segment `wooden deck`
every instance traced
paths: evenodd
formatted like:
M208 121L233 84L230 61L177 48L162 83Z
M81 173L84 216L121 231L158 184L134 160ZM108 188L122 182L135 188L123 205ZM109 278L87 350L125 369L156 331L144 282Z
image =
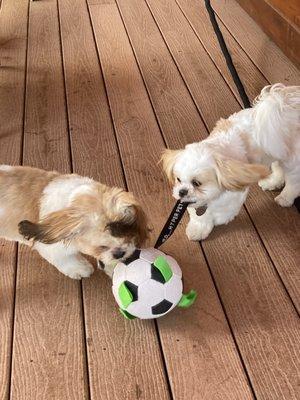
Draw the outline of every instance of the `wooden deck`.
M157 322L127 321L118 314L111 293L111 282L102 272L96 271L92 278L77 282L65 277L29 249L6 242L0 242L0 400L63 400L67 399L118 400L144 399L149 400L293 400L300 399L300 333L299 322L300 300L300 219L296 209L281 209L273 201L274 195L254 187L239 218L227 226L220 227L201 245L188 242L182 224L164 248L177 258L184 270L186 288L196 288L200 298L190 310L177 310ZM0 0L0 163L29 165L88 175L108 184L126 186L136 194L145 206L154 227L152 240L157 236L174 202L166 180L157 162L161 151L165 146L178 147L205 137L218 119L240 109L241 103L220 51L201 0L48 0ZM251 100L268 83L300 84L300 73L234 0L212 0L220 25Z

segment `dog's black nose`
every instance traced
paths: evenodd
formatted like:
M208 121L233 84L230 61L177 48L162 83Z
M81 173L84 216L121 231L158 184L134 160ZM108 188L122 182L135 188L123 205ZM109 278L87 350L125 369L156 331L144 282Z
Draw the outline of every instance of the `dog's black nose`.
M179 195L181 198L187 195L188 194L188 190L186 189L180 189L179 191Z
M115 250L114 250L112 254L115 259L119 259L123 257L125 257L123 256L127 253L123 250L121 249L117 249Z

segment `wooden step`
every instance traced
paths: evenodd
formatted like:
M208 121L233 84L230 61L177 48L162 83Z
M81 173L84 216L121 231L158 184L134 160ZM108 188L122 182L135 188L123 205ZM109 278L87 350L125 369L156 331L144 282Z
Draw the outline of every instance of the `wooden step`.
M260 26L264 31L299 68L300 66L300 0L236 0L245 10Z

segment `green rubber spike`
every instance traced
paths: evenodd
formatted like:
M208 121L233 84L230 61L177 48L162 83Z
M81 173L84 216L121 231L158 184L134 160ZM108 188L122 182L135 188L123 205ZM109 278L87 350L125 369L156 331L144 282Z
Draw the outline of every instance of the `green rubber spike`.
M190 290L190 292L186 294L183 294L178 304L179 307L183 308L187 308L191 306L195 301L197 297L197 292L194 290Z
M171 279L171 278L173 275L172 269L170 267L165 257L163 256L158 256L155 260L154 262L154 266L159 270L163 277L166 283L167 282Z
M135 317L125 310L124 310L120 308L119 309L120 312L126 319L131 320L137 318Z
M124 281L120 286L118 290L119 297L121 301L124 308L126 308L131 304L133 300L133 296L129 289L127 287Z

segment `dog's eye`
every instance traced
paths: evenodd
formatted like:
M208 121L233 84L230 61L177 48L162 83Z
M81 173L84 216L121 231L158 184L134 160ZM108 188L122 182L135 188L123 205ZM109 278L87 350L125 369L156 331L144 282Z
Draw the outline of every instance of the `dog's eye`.
M100 246L97 248L101 251L105 251L109 249L109 247L107 246Z
M194 187L199 187L201 184L199 181L195 180L194 181L193 179L192 184Z
M181 182L181 181L177 176L177 180L180 184Z

